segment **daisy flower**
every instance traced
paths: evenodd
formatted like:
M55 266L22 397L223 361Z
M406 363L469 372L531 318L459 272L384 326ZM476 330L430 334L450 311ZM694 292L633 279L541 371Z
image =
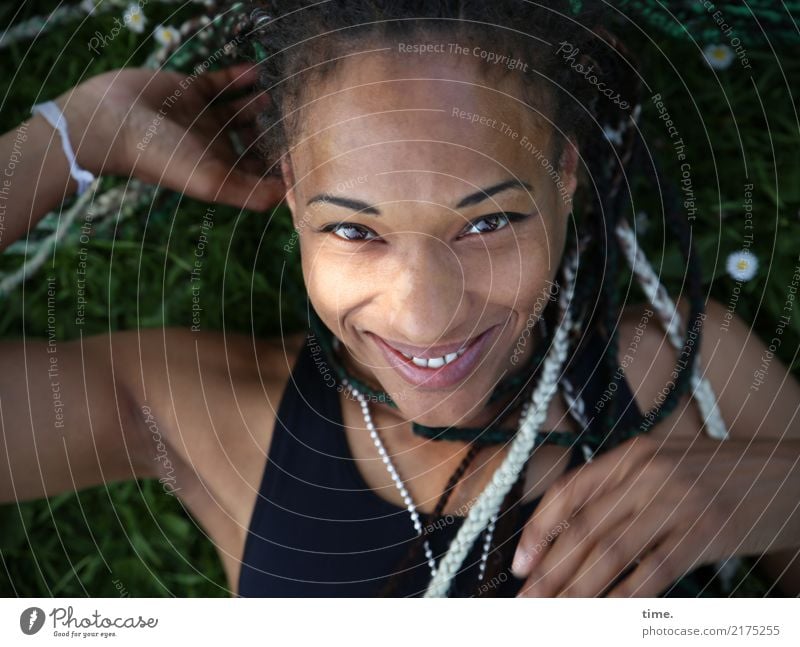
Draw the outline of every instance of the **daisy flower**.
M123 21L130 30L137 33L142 33L147 20L140 5L136 4L130 4L123 15Z
M180 40L180 33L176 28L169 26L158 25L154 31L154 36L156 41L163 46L167 46L177 42Z
M725 69L729 67L735 56L733 52L729 46L722 44L712 44L706 46L704 49L704 56L709 65L717 69Z
M737 281L748 281L754 277L758 268L758 258L748 250L741 250L728 255L726 264L726 268L729 275Z

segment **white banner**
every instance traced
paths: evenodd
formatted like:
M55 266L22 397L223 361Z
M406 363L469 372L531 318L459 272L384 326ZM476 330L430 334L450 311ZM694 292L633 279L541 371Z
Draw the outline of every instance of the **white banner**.
M34 598L30 599L6 599L0 602L0 646L97 644L141 646L185 645L189 641L202 641L202 645L232 647L237 644L292 645L403 646L435 642L460 645L569 644L628 646L639 644L698 644L784 646L800 646L800 598L544 599L278 599L78 598L70 599Z

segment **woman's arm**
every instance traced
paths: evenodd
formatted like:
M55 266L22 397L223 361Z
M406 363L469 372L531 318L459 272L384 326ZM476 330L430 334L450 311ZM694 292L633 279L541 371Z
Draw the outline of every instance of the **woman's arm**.
M6 162L0 182L0 193L3 197L2 203L5 208L0 210L0 251L34 227L41 217L58 206L77 189L77 182L70 176L69 165L62 149L59 135L42 116L37 114L0 138L0 159Z
M78 166L97 175L130 176L173 189L199 199L263 211L275 206L284 196L283 180L265 175L266 170L250 151L245 157L236 155L227 136L229 130L240 128L253 139L253 117L269 98L262 94L250 94L236 100L212 106L212 102L226 91L247 89L255 82L255 68L248 63L218 71L189 77L174 72L133 69L116 70L93 77L55 99L64 116ZM0 184L5 209L0 212L0 251L30 230L44 216L77 190L77 184L70 176L59 133L38 113L0 138L0 159L5 162Z
M768 350L769 339L765 342L728 307L716 300L708 300L700 348L700 371L708 379L717 398L722 416L728 427L730 440L754 443L748 453L755 456L764 440L763 461L774 471L776 487L774 506L795 513L781 520L782 528L770 529L772 539L787 538L794 548L765 552L757 564L761 571L787 595L800 595L800 415L800 384L780 360ZM657 358L651 369L642 362L633 368L632 381L641 385L638 397L641 407L656 404L659 389L668 378L676 359L676 350L659 334L652 334L647 336L652 346L643 356ZM659 431L667 438L682 427L698 429L701 422L695 401L685 398L685 404L663 422ZM678 303L684 325L688 315L687 303ZM768 511L753 511L754 517Z
M793 515L785 520L786 525L780 532L794 537L794 548L765 552L757 565L770 580L787 595L800 596L800 475L800 385L786 367L768 348L776 340L779 345L783 328L776 325L775 335L764 343L738 316L732 316L726 307L714 300L708 304L708 317L706 321L706 354L715 353L717 366L713 379L724 393L717 394L726 420L736 420L730 435L745 440L752 438L775 439L779 445L774 460L779 471L782 463L788 472L787 481L776 495L797 506Z
M113 336L105 335L68 342L50 340L0 341L3 369L0 373L0 424L3 440L0 450L0 503L40 498L107 482L155 476L157 464L148 459L140 415L136 413L121 343L117 343L119 368L114 369Z
M765 552L758 563L759 569L787 595L800 595L800 450L800 384L779 359L770 353L766 343L730 308L711 298L707 303L700 347L700 373L708 379L717 398L719 408L728 428L730 440L755 443L744 451L757 463L760 456L774 473L777 492L772 507L788 510L798 506L793 516L781 520L782 529L774 528L775 540L778 534L794 543L794 548ZM637 400L642 411L657 404L660 390L669 379L678 353L666 339L661 328L651 321L643 346L639 348L640 360L636 357L626 372L631 383L637 385ZM677 409L653 430L652 434L667 439L683 435L688 438L698 433L703 424L696 403L686 395ZM633 329L641 317L631 316L621 334L621 340L635 336ZM688 304L679 300L678 307L684 327L688 316ZM754 518L768 510L753 511ZM626 342L620 341L620 347L624 349ZM763 528L766 520L758 524Z
M534 596L659 595L680 577L700 565L735 556L770 555L769 574L785 594L795 595L800 589L796 569L777 579L781 559L800 549L800 427L796 415L800 400L800 385L773 356L767 370L762 369L767 346L717 302L709 302L700 347L700 373L710 381L730 436L724 440L708 437L696 403L685 393L676 408L654 427L558 478L549 488L520 539L514 566L515 575L528 579L520 595ZM620 324L620 354L632 347L624 372L642 412L660 404L660 391L672 376L678 353L652 318L641 333L641 313L630 309ZM617 579L636 561L636 567L621 580ZM559 537L551 544L544 540L551 532ZM568 518L568 528L554 532ZM686 307L678 304L685 323Z
M0 487L0 502L36 498L113 480L157 476L163 466L153 460L152 435L137 387L162 372L168 345L179 358L186 343L185 336L166 333L146 364L138 354L142 343L138 336L119 333L66 342L54 339L0 341ZM227 89L248 89L255 80L255 69L248 64L190 77L171 72L131 69L109 72L90 79L55 99L68 125L69 138L79 166L95 174L132 175L203 199L263 210L275 205L283 196L282 180L264 177L254 160L236 157L226 136L229 129L246 125L265 98L254 94L212 107L210 102ZM0 160L10 160L0 172L4 211L0 211L0 249L12 243L75 190L58 132L38 114L0 138ZM178 464L181 455L176 449L170 453Z

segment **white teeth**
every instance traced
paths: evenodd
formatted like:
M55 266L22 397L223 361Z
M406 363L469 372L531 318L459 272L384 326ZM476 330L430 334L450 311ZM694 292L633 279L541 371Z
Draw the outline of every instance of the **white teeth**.
M443 357L424 359L426 358L418 358L402 353L406 358L411 359L414 364L420 367L433 368L439 368L454 361L464 353L466 349L462 348L455 352L447 354Z

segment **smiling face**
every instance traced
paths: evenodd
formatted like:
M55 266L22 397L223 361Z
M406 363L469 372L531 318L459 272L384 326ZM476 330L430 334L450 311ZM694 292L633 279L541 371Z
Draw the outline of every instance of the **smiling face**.
M549 121L524 106L521 79L514 73L490 82L474 62L444 57L411 59L385 55L342 65L306 99L288 163L283 162L288 201L299 236L303 272L310 299L320 317L346 347L346 367L374 387L388 392L398 405L398 416L430 426L466 425L479 420L493 388L505 374L515 372L533 350L531 329L553 292L553 280L562 256L575 179L577 150L567 145L564 169L555 159L547 172L553 139Z

